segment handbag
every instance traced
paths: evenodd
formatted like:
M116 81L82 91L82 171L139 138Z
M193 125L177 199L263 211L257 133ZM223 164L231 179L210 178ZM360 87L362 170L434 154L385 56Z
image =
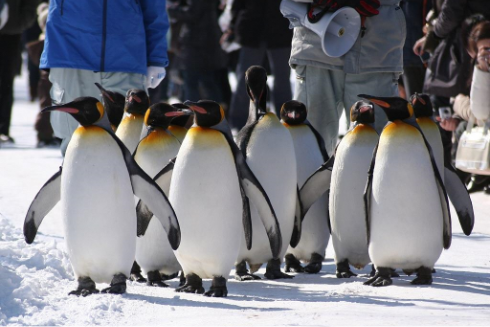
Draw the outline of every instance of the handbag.
M479 175L490 175L490 135L489 131L490 120L487 120L484 126L474 127L475 117L471 116L466 129L459 140L456 154L455 163L456 168L462 171Z
M461 93L469 95L469 80L471 69L471 58L467 53L462 42L461 35L461 30L459 27L439 43L428 63L428 72L423 91L427 93L443 97L453 97Z

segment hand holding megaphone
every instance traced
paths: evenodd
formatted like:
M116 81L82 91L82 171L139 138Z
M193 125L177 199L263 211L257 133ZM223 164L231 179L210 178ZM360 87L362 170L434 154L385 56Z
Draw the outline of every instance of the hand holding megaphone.
M289 19L291 28L299 26L304 26L320 36L322 49L327 56L334 57L340 57L349 51L357 40L361 26L361 21L360 16L356 10L350 7L343 7L333 12L326 12L317 22L313 23L308 19L308 9L306 4L298 3L291 0L281 0L280 10L284 17ZM325 0L326 4L331 3L336 3L340 8L339 1L350 2L356 2L369 4L379 1L377 0Z

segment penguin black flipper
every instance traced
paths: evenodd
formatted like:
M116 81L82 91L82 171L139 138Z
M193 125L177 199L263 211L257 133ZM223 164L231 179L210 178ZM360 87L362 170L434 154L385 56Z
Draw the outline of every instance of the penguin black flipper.
M241 151L243 156L246 158L247 156L246 151L252 134L255 127L258 123L258 121L255 121L243 127L238 134L237 137L236 143Z
M420 133L423 139L430 156L430 158L439 193L442 211L443 211L443 245L444 249L448 249L451 244L452 232L451 219L449 205L449 201L446 189L435 160L433 154L432 148L426 138L419 126L416 122L413 117L403 121L415 127Z
M153 215L153 213L144 202L140 199L136 207L137 219L137 236L140 236L144 235ZM169 161L169 163L152 179L163 189L169 189L172 174L175 163L176 157Z
M107 131L118 144L122 152L129 173L134 194L144 202L160 221L167 234L168 239L172 249L176 250L179 246L181 238L180 226L174 211L167 197L160 187L154 182L152 178L145 173L135 161L130 152L118 137L112 131Z
M316 202L319 197L327 191L330 187L331 176L334 162L335 160L335 155L332 155L329 159L316 170L305 182L301 188L300 193L300 198L302 205L302 216L304 217L312 205Z
M31 244L34 240L38 229L44 218L60 200L61 188L61 181L62 167L60 167L59 171L54 174L42 187L37 194L29 207L24 223L23 231L26 243Z
M370 213L371 205L372 191L373 175L376 157L378 149L378 143L373 151L372 158L368 172L368 176L364 193L365 216L366 224L367 245L369 245L370 239Z
M297 246L301 238L302 226L302 221L304 217L302 214L303 211L301 202L300 197L300 193L298 185L297 187L297 198L296 202L295 219L293 229L293 231L290 242L290 246L294 248Z
M460 224L465 235L469 236L471 233L474 226L474 212L472 202L467 189L451 165L446 164L444 171L444 181L447 193L457 213Z
M321 153L324 161L325 162L329 160L329 157L325 147L324 139L323 138L317 130L312 126L310 122L306 120L304 123L304 124L308 126L314 135L316 139Z
M269 240L273 257L278 258L282 245L282 238L277 218L269 198L262 186L247 164L244 156L234 141L230 134L218 129L224 135L228 142L232 151L234 157L240 184L244 191L247 197L247 202L249 198L258 210L259 215L266 230ZM244 218L250 219L250 223L247 222L244 226L251 226L251 217L244 214Z

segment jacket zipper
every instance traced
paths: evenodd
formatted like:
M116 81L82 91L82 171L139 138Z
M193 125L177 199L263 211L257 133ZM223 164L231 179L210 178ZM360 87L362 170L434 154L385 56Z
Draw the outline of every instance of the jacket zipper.
M60 13L62 17L63 14L63 10L64 0L62 0L61 2L60 9Z
M106 38L106 33L107 13L107 0L104 0L103 7L103 16L102 35L102 45L101 54L100 71L103 72L105 68L105 58Z

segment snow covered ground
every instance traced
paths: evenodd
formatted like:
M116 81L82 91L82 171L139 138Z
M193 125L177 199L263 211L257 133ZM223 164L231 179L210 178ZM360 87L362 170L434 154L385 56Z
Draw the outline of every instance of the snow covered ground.
M36 138L33 127L38 104L28 103L25 76L16 80L16 91L11 133L17 142L15 147L0 149L0 325L176 325L181 326L294 325L322 326L333 325L489 325L490 316L490 196L480 192L472 195L476 213L476 222L473 235L465 237L453 212L453 242L450 249L443 252L436 266L436 272L432 286L412 286L409 282L414 278L403 275L395 280L391 287L375 288L362 285L370 268L365 268L358 277L347 280L337 279L334 274L333 251L330 244L321 272L315 275L297 274L293 280L237 282L230 276L228 283L228 298L209 298L199 295L175 293L178 279L169 281L170 288L152 288L129 281L126 295L99 294L86 297L68 296L68 292L77 287L64 244L62 222L58 206L46 217L33 244L28 246L23 239L22 228L24 217L33 198L42 185L58 168L63 161L58 149L35 149ZM205 280L204 285L208 289L211 281ZM259 276L266 271L262 267Z

